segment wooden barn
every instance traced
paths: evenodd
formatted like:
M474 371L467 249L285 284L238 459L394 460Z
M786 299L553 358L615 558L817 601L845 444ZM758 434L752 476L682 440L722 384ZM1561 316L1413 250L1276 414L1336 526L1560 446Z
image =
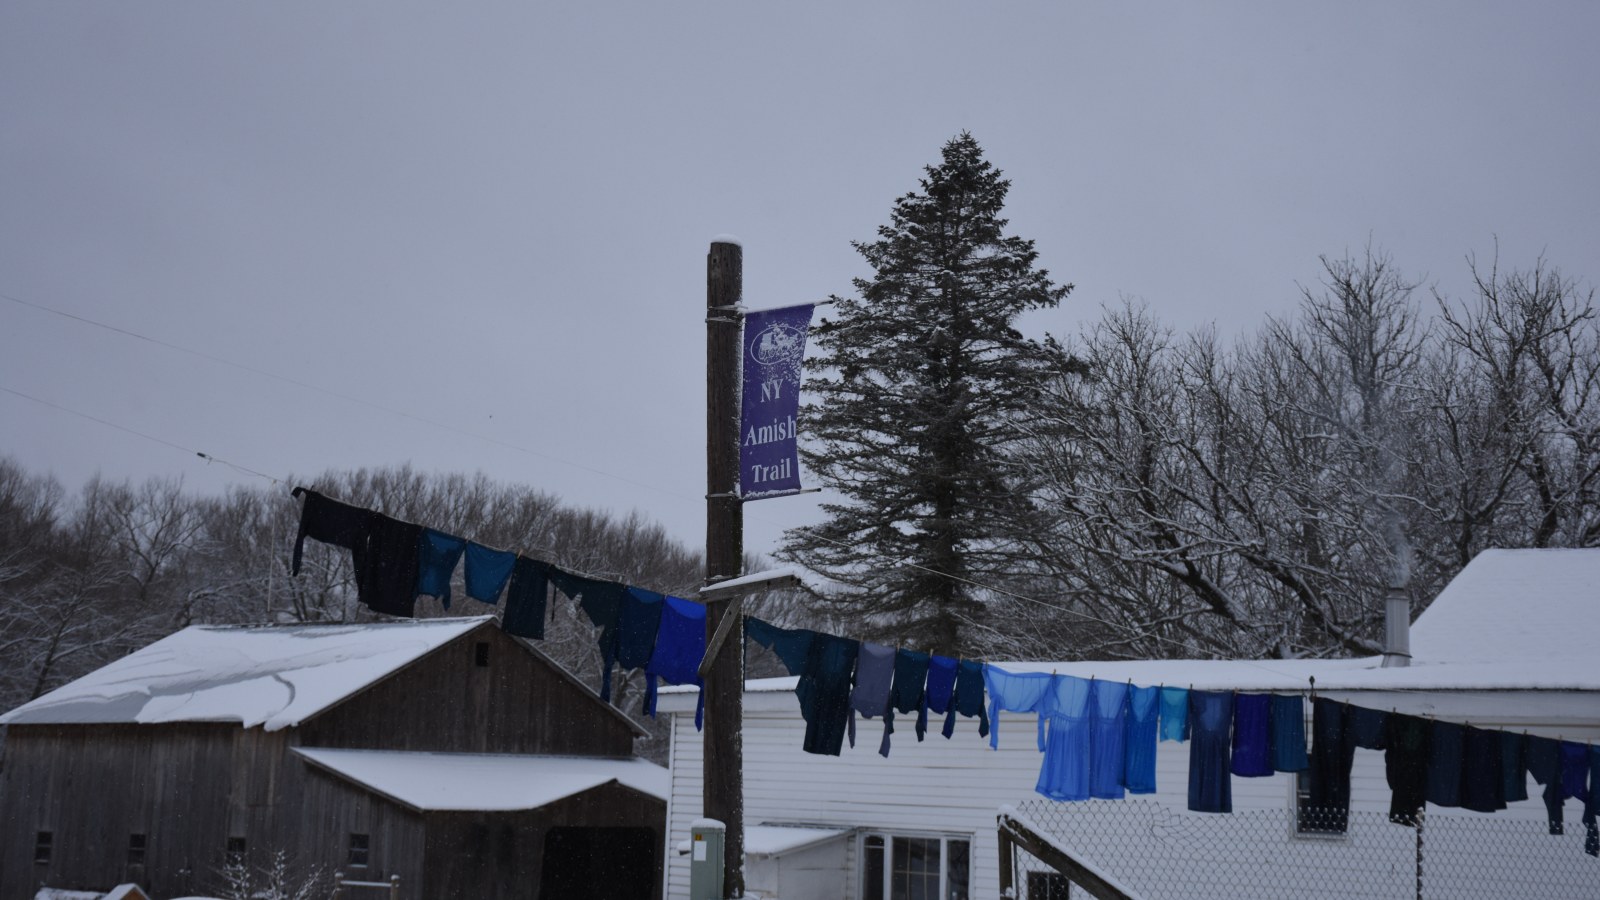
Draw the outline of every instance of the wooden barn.
M155 898L199 894L217 886L229 861L262 869L281 853L294 871L318 868L352 882L399 883L404 898L659 898L668 777L665 769L631 755L640 727L531 645L502 633L492 616L378 624L187 628L0 717L8 729L0 778L0 898L31 897L40 886L104 891L119 883L138 882ZM351 899L387 897L387 889L355 887L344 892Z

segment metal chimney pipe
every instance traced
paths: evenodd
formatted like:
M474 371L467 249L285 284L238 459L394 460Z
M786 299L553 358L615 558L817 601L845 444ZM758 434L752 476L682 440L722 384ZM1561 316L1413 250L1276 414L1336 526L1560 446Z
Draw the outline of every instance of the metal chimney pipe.
M1386 593L1385 604L1385 634L1382 667L1408 667L1411 660L1409 637L1410 615L1408 594L1403 587L1390 587Z

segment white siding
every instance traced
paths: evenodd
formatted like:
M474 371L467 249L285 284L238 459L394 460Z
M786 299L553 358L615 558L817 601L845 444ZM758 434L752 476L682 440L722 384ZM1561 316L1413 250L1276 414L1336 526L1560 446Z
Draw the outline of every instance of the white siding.
M860 723L858 745L838 758L806 754L801 749L805 724L794 707L746 704L743 735L745 812L746 823L779 822L969 836L973 842L972 900L998 900L998 871L995 826L998 806L1032 800L1041 758L1036 746L1033 718L1009 714L1002 716L1000 749L994 752L977 733L976 720L960 719L954 739L946 740L934 728L919 745L908 719L900 719L889 759L876 755L881 726L874 720ZM687 897L689 863L672 849L688 836L689 823L701 815L702 745L691 715L673 715L672 782L668 829L667 897ZM1190 745L1163 741L1158 751L1156 800L1183 816L1213 817L1185 811ZM1358 750L1352 774L1352 808L1387 812L1389 796L1381 753ZM1293 802L1291 775L1232 780L1235 809L1287 809ZM846 900L853 900L856 892L856 840L848 840ZM1543 818L1535 787L1532 800L1514 805L1511 815ZM1569 801L1569 822L1577 816L1576 801ZM1476 725L1498 727L1486 719Z

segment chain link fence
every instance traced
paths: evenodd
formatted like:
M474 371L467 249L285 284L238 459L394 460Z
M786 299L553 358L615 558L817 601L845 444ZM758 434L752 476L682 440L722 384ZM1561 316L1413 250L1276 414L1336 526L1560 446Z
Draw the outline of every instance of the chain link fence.
M1169 898L1233 898L1237 900L1344 897L1349 898L1600 898L1600 859L1585 853L1585 828L1571 821L1563 834L1551 834L1545 821L1505 816L1428 812L1416 825L1392 823L1386 813L1357 810L1324 817L1287 808L1207 815L1176 810L1150 800L1061 803L1039 800L1019 805L1015 818L1089 869L1102 873L1142 900ZM1091 896L1048 865L1019 848L1014 859L1018 900L1075 900Z

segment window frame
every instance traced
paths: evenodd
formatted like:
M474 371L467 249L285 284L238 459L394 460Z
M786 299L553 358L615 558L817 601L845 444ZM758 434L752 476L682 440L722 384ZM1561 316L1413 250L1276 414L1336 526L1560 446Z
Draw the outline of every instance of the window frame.
M1289 824L1290 837L1299 840L1328 841L1347 841L1349 834L1348 814L1344 830L1310 827L1305 824L1307 814L1310 809L1310 768L1292 774L1289 780L1289 790L1292 818Z
M950 900L950 845L954 842L965 843L967 848L967 876L965 898L971 898L973 888L973 851L975 836L969 833L895 829L869 829L859 832L856 840L857 872L856 879L857 897L868 898L868 841L874 838L882 839L882 897L886 900L893 898L894 846L896 840L937 840L939 853L938 869L939 875L937 896L943 900Z
M371 849L370 833L364 833L350 832L347 844L347 858L346 867L353 869L365 869L369 866ZM360 861L356 860L359 851Z
M41 829L36 831L36 840L33 861L35 865L50 865L53 858L53 831Z
M143 867L146 861L148 848L148 834L143 832L130 832L127 849L127 864L131 867L135 866Z
M248 841L245 836L231 835L226 838L225 845L225 860L230 864L244 864L248 858Z

